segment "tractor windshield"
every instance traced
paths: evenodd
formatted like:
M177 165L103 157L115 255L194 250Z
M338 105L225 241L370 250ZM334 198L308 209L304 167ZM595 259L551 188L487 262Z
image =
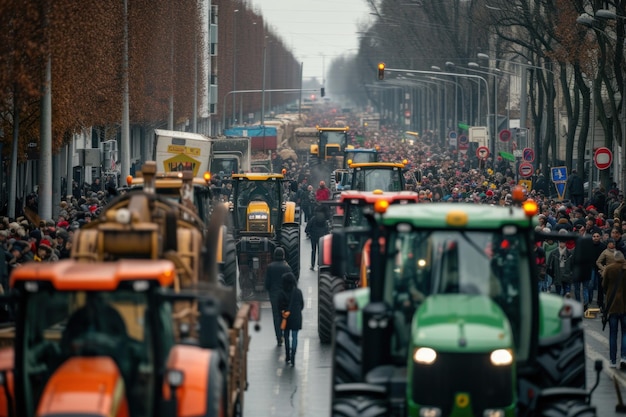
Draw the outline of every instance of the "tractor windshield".
M377 189L385 191L403 191L401 176L403 175L399 168L383 168L367 169L357 168L353 174L351 189L362 191L372 191Z
M377 152L357 151L351 151L353 152L346 151L345 160L350 160L354 163L364 163L377 162Z
M340 145L342 148L346 146L346 135L344 131L322 131L320 134L320 142L325 145L329 145L333 144L336 145Z
M250 203L255 202L267 203L266 209L256 203L255 220L262 220L266 225L263 229L267 231L267 216L270 216L269 220L272 225L281 220L278 216L280 208L279 205L282 197L283 189L282 181L272 178L264 180L241 180L237 181L233 184L236 188L237 220L237 224L245 230L249 220L250 220L248 210ZM265 218L256 218L260 216Z
M385 299L395 304L401 303L411 308L406 320L411 320L412 314L424 298L431 294L450 294L455 293L488 296L499 306L509 319L519 353L524 357L528 354L523 347L528 345L531 323L521 318L531 316L531 277L529 257L531 256L523 235L519 233L515 227L505 228L501 230L454 230L414 231L407 225L401 225L406 231L396 231L390 236L385 274L395 278L386 282Z
M48 379L56 372L65 372L62 364L73 357L108 357L113 359L124 381L129 405L137 416L150 416L152 404L150 400L154 388L156 374L161 369L154 369L154 348L149 331L151 320L148 312L147 293L130 289L111 292L61 291L41 290L28 296L24 312L23 357L23 390L28 407L37 407ZM158 350L163 351L170 347L163 346ZM27 414L34 415L34 408Z

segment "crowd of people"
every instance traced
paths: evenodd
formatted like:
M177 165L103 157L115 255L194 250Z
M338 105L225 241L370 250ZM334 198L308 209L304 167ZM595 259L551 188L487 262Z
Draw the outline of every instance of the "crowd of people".
M590 275L579 282L573 278L571 260L573 247L571 242L558 242L548 239L536 245L536 258L540 274L539 289L578 299L586 309L593 304L599 307L609 317L612 366L616 364L615 347L618 324L626 330L626 300L621 297L621 286L614 285L616 275L622 274L626 264L621 255L626 255L626 206L622 191L613 184L608 190L600 186L587 194L583 179L575 170L570 173L564 199L557 199L556 189L540 170L532 179L532 186L526 194L536 200L540 208L538 229L544 232L576 233L593 237L596 262ZM463 154L439 140L434 132L424 132L420 135L406 135L402 129L384 126L375 131L350 128L350 145L379 149L379 160L393 162L407 161L408 185L418 193L421 202L469 202L479 204L512 205L512 189L517 183L514 164L507 161L490 159L480 162L473 155ZM69 257L74 232L99 215L114 193L109 185L96 180L86 187L73 186L71 194L60 202L55 219L42 220L37 224L26 215L16 219L0 218L0 246L5 262L0 262L0 283L5 290L11 270L26 262L50 262ZM311 270L315 270L317 239L329 231L328 217L318 202L334 198L326 182L313 183L309 164L294 157L283 160L277 151L272 157L274 173L286 171L286 177L295 185L286 190L286 197L299 205L305 225L304 231L311 244ZM278 324L281 320L280 311L285 309L297 287L297 281L267 280L273 287L267 288L273 308L277 344L285 341L288 361L294 364L298 330L302 324L301 314L294 315L289 322L292 339L289 344ZM334 115L321 112L309 115L308 125L332 126ZM31 194L25 199L25 207L37 213L37 195ZM227 199L231 188L226 184L213 183ZM622 363L626 364L626 332L622 332ZM345 123L349 126L359 126L356 116L345 115ZM412 183L410 178L419 178L418 183ZM276 277L292 271L281 271Z

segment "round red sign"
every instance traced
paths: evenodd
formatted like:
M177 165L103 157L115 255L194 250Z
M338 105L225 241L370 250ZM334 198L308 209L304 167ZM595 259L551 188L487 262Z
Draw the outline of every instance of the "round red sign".
M609 168L612 163L612 157L613 159L612 152L607 147L601 147L595 150L594 157L594 164L599 170L603 170Z
M520 176L526 178L532 176L534 169L533 170L533 165L529 162L524 162L519 165L518 171Z
M488 158L490 153L489 154L489 149L485 146L479 146L476 151L476 155L479 159L483 159L483 160Z

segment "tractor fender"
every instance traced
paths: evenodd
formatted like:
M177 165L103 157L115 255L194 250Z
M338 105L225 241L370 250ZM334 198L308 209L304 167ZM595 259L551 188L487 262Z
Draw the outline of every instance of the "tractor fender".
M283 223L292 223L296 222L296 206L295 202L290 201L285 203L285 207Z
M319 248L319 263L320 267L326 266L330 266L332 262L332 234L328 234L320 237Z
M540 317L543 324L540 329L539 342L540 345L551 345L566 340L572 332L574 324L582 321L583 313L583 308L582 304L572 299L563 298L563 297L548 293L540 293L539 300ZM560 311L569 311L569 314L561 315Z
M218 351L189 345L176 345L171 349L168 359L167 370L181 370L184 376L182 385L176 389L177 397L178 415L190 415L206 417L217 417L224 414L227 399L223 397L224 391L223 386L225 377L220 369L220 360ZM167 381L163 381L163 399L170 399L170 389Z

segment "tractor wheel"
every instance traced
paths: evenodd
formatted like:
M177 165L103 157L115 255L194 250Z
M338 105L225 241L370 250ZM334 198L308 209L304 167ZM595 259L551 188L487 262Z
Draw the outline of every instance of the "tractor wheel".
M234 237L230 234L226 234L224 241L223 256L222 260L221 271L220 271L224 281L224 285L231 287L236 286L239 270L238 272L237 252Z
M287 262L291 268L296 278L299 279L300 271L300 227L296 224L289 225L283 225L280 237L280 245L285 251Z
M388 402L383 398L378 395L371 395L367 393L355 392L354 394L346 393L341 396L334 398L332 405L332 417L376 417L389 415Z
M344 316L335 318L333 347L332 380L333 386L338 384L360 382L362 381L362 358L361 337L352 333L347 324L346 319Z
M318 333L321 344L326 344L330 343L332 339L332 326L335 315L335 311L333 301L334 295L341 291L345 290L344 278L333 276L325 270L319 273L318 284Z
M557 387L562 387L585 388L586 384L584 343L583 328L579 325L574 325L570 336L565 340L551 345L538 347L537 364L541 368L537 373L537 379L533 382L542 388Z
M534 415L542 417L596 417L596 408L585 401L581 398L580 400L574 399L556 399L553 401L546 402L543 407L539 410Z

